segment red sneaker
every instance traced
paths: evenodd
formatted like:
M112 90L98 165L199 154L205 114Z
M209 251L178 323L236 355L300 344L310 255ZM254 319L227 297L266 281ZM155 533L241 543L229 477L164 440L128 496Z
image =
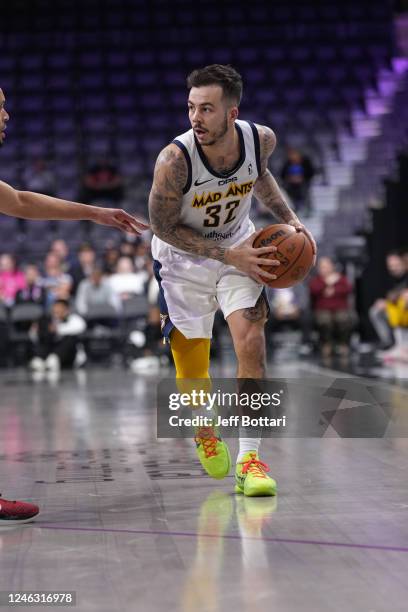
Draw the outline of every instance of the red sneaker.
M20 501L10 501L2 498L0 493L0 527L3 526L15 525L30 522L39 512L39 508L37 505Z

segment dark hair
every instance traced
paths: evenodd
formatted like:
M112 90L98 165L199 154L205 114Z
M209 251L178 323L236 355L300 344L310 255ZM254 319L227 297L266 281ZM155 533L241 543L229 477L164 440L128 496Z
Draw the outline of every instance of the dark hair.
M94 246L91 243L87 242L83 242L85 243L81 243L78 248L78 253L86 251L95 251L95 250Z
M202 68L194 70L187 76L187 85L188 89L210 85L219 85L223 91L223 96L239 105L241 100L243 87L241 75L230 65L213 64Z
M57 304L65 306L68 310L70 308L70 304L68 300L62 299L58 299L54 301L53 306L57 305Z

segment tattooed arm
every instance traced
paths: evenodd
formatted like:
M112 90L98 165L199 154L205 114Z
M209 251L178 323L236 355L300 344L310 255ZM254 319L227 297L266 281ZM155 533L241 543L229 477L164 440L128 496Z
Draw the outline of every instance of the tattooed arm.
M184 187L187 181L188 172L186 162L182 152L175 144L169 144L160 154L156 162L153 183L149 198L149 211L151 227L155 235L171 245L198 256L208 257L224 262L226 249L217 245L214 241L207 239L192 228L180 223L180 217Z
M261 172L254 185L254 193L257 199L267 208L268 208L279 222L292 225L299 231L303 231L309 238L312 244L314 253L316 257L317 247L312 235L304 226L286 202L282 194L276 181L268 169L268 160L275 148L276 144L276 137L273 131L269 128L265 126L257 126L260 139L260 150Z
M257 249L252 248L253 236L237 248L226 248L218 245L215 241L206 238L194 229L180 222L183 193L183 189L187 181L188 175L187 165L182 151L174 144L169 144L160 154L156 163L153 182L149 198L149 211L151 228L155 235L170 245L195 255L214 259L227 264L232 265L251 276L259 281L260 264L270 265L270 259L261 259L261 255L276 251L275 247L264 247ZM263 277L277 278L263 271Z
M271 211L279 223L288 223L292 221L299 222L299 220L294 212L290 209L283 196L276 181L267 167L269 158L275 149L276 143L276 137L273 131L269 128L265 126L257 126L260 139L260 150L261 172L255 183L254 189L254 193L257 199L267 208Z

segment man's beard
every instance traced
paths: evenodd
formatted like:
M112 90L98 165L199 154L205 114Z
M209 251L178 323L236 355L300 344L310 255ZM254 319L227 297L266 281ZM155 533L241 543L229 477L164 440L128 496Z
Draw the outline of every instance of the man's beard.
M225 114L224 121L218 132L215 133L213 140L212 140L204 145L206 146L210 146L216 144L220 139L224 137L228 130L228 125L227 114Z

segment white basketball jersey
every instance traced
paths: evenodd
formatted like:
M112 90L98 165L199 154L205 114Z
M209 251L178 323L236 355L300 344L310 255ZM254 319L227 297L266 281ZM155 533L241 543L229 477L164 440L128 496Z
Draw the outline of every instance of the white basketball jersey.
M226 175L220 174L211 168L200 145L196 139L192 128L172 141L183 151L188 169L188 178L184 189L180 222L194 229L207 238L215 241L222 246L230 246L239 242L250 235L254 228L249 216L254 184L260 172L260 146L258 130L251 121L236 120L235 125L239 137L240 149L240 156L235 168ZM155 235L152 246L157 248L159 240Z

